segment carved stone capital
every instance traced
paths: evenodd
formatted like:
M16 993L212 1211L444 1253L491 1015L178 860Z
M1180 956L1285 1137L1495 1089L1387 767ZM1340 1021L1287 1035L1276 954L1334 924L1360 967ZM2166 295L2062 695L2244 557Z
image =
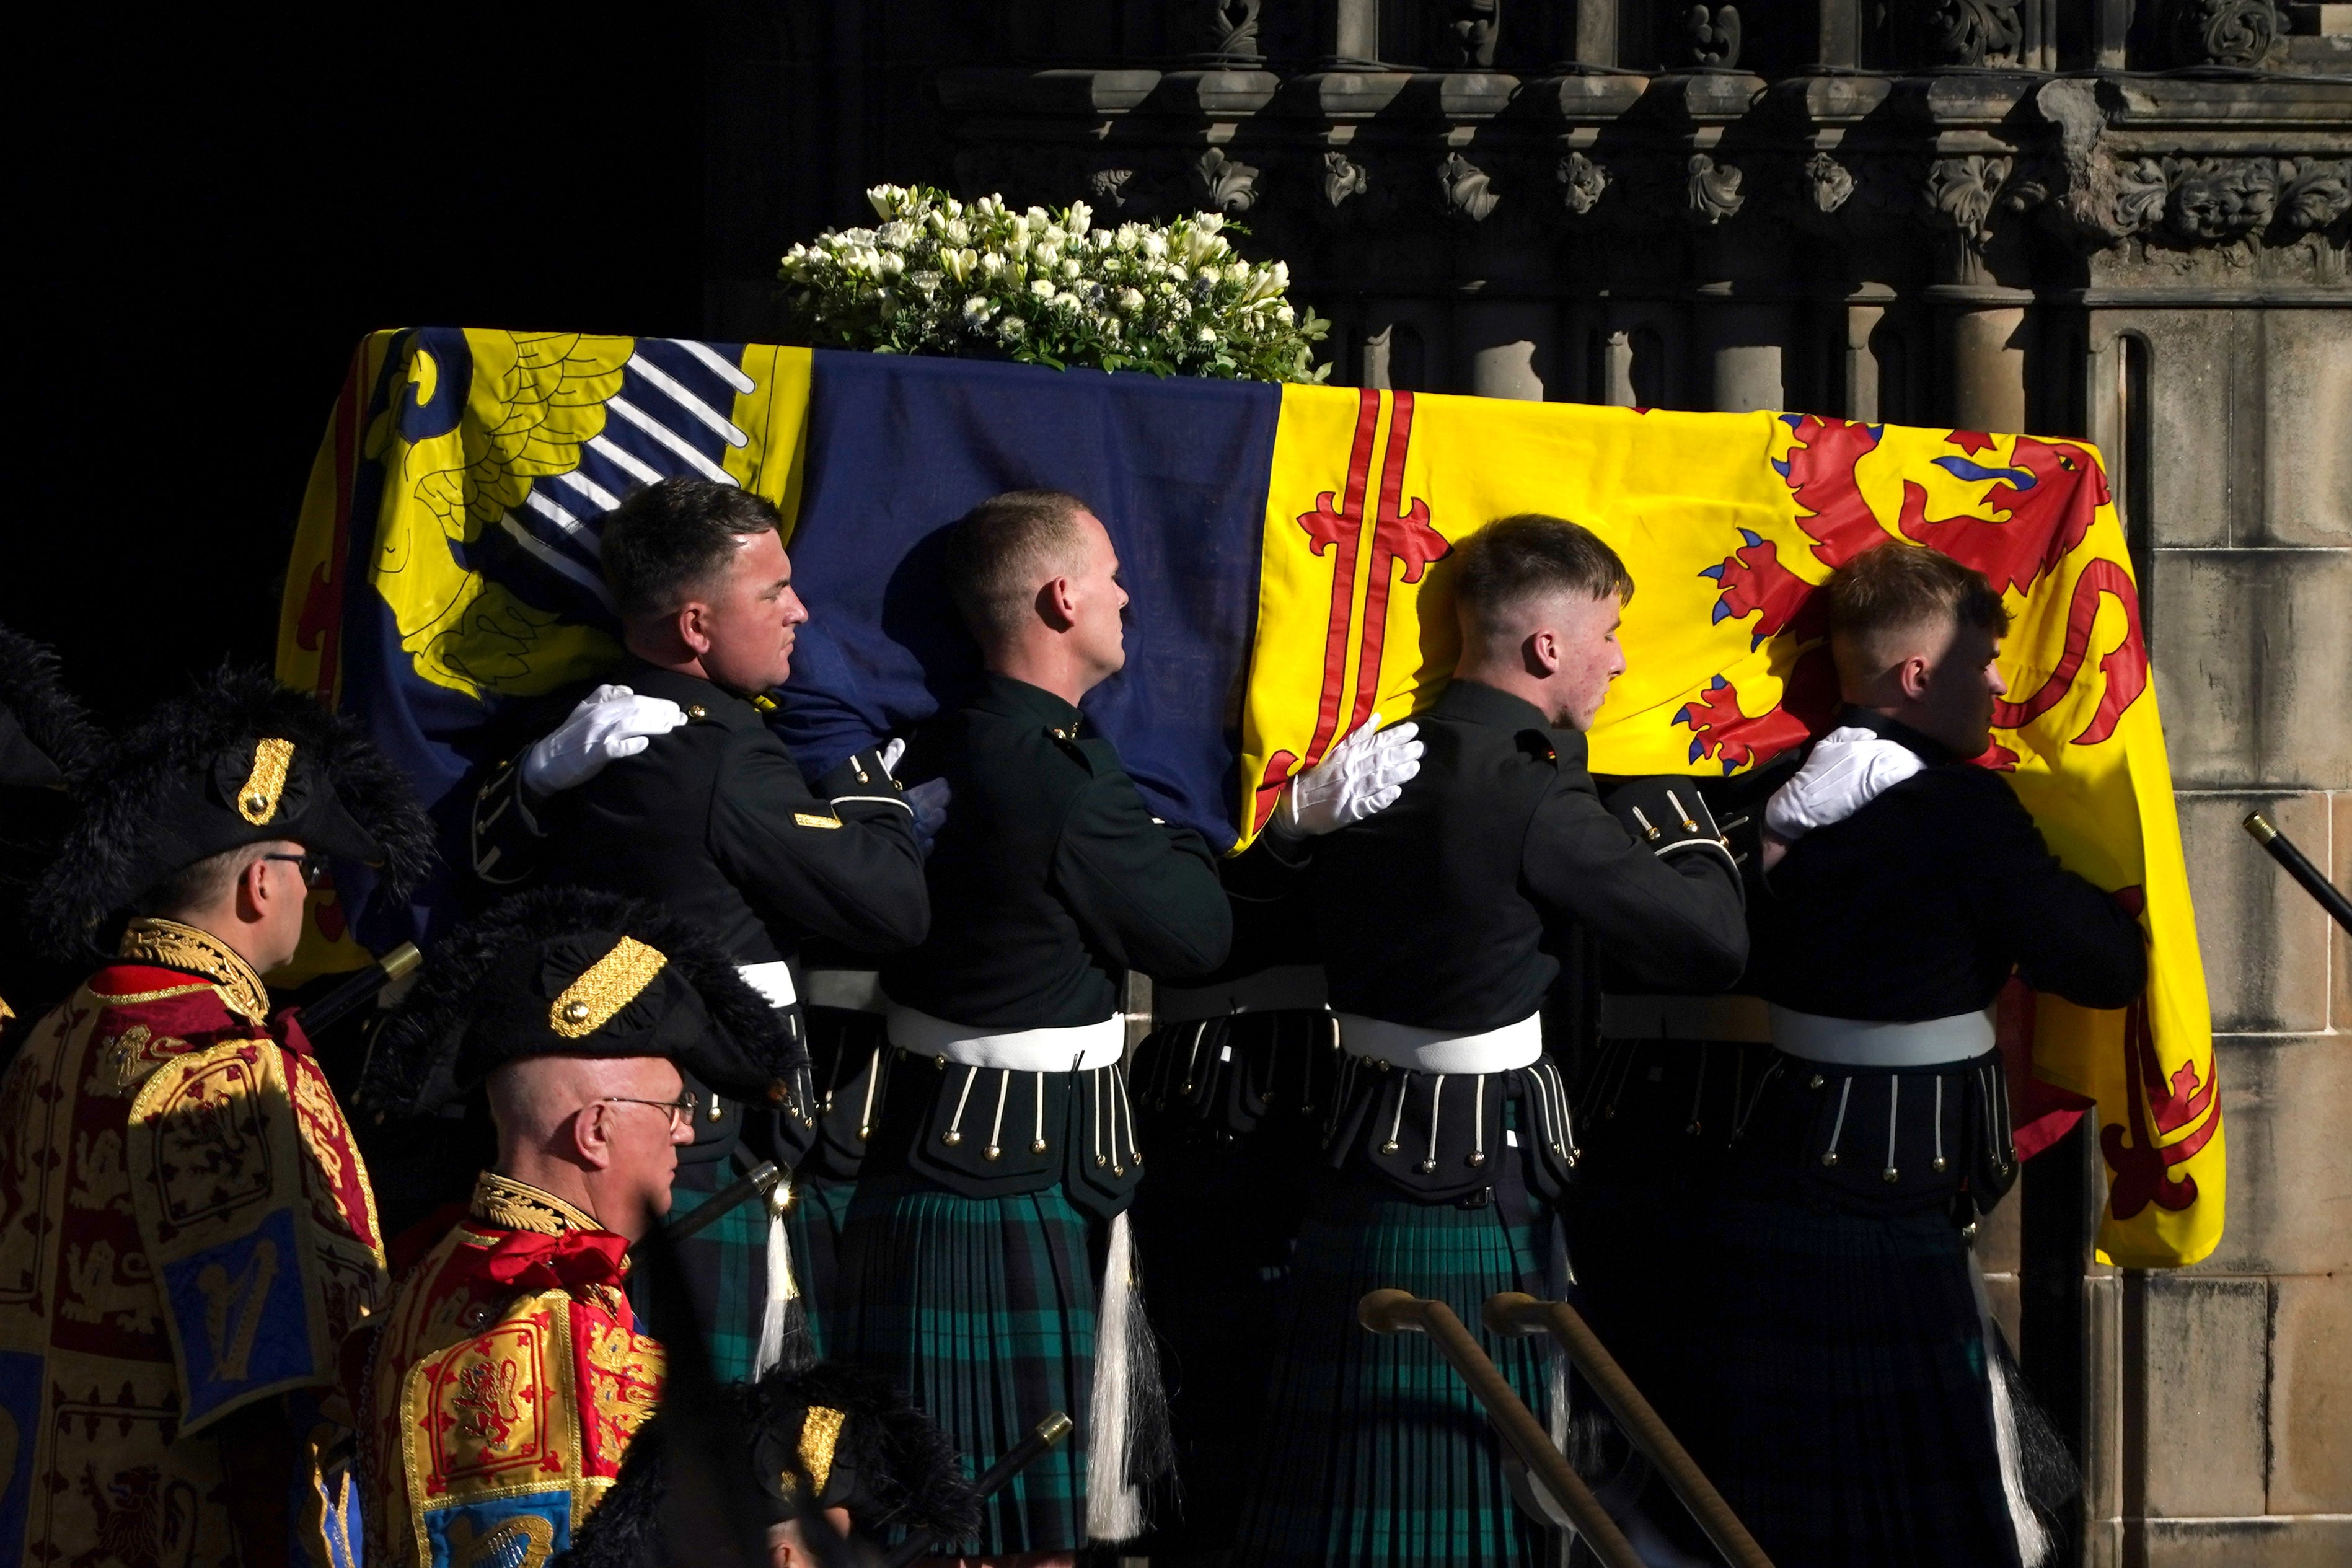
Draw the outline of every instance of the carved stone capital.
M1192 185L1204 210L1213 210L1235 216L1256 205L1259 167L1232 158L1222 147L1209 147L1188 165Z
M2181 65L2258 66L2270 55L2284 30L2274 0L2170 0L2164 20L2165 37L2173 58Z
M1694 220L1711 226L1738 215L1745 204L1742 170L1728 163L1719 164L1706 153L1693 153L1685 164L1686 213Z

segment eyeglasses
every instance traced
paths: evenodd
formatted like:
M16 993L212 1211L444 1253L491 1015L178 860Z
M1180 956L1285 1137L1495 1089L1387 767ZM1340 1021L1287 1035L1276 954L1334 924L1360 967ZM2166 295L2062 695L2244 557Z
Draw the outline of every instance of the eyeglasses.
M261 858L265 860L290 862L298 866L305 888L314 889L320 886L326 877L329 869L329 858L324 853L315 851L299 855L278 853L267 853Z
M613 1096L600 1097L600 1102L637 1104L663 1110L668 1113L672 1130L690 1127L698 1096L688 1091L676 1100L660 1100Z

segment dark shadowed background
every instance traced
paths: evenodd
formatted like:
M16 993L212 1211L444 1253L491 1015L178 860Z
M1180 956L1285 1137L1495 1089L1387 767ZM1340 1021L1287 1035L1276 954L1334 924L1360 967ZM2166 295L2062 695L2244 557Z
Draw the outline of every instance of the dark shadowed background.
M403 5L152 22L100 6L51 12L48 44L18 56L16 182L17 453L0 559L0 621L58 645L71 682L110 718L123 717L222 657L268 658L285 555L310 463L353 346L370 329L431 321L690 335L701 327L702 190L694 7L499 7L427 1Z

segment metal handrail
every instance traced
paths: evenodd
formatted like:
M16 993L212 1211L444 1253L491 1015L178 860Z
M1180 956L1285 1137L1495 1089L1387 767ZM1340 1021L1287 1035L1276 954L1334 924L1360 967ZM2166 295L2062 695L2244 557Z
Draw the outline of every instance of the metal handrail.
M1360 1323L1374 1333L1422 1331L1462 1379L1496 1432L1537 1483L1550 1494L1607 1568L1643 1568L1643 1560L1460 1319L1442 1301L1417 1298L1401 1289L1381 1289L1366 1294L1359 1304Z
M1600 1395L1630 1441L1655 1468L1732 1568L1773 1568L1769 1558L1579 1313L1566 1302L1541 1300L1519 1292L1501 1292L1489 1299L1482 1314L1487 1331L1501 1335L1550 1334L1588 1384Z

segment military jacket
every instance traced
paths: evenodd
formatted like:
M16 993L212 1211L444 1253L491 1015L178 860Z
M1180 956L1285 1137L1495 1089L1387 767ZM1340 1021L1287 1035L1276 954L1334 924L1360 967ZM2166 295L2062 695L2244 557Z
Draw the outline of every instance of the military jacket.
M1550 727L1535 706L1481 683L1457 679L1416 721L1425 750L1420 772L1389 809L1316 842L1310 869L1318 936L1334 1009L1434 1029L1477 1033L1514 1024L1538 1012L1559 973L1558 948L1571 926L1583 926L1619 969L1667 991L1719 991L1739 976L1748 948L1741 889L1731 859L1709 852L1659 858L1600 803L1588 771L1583 734Z
M916 767L949 779L953 799L929 862L935 921L925 945L884 964L882 984L892 1000L958 1024L997 1031L1097 1024L1117 1013L1127 970L1181 979L1203 977L1226 958L1233 920L1208 844L1196 833L1156 821L1108 741L1087 733L1077 708L1030 684L992 673L975 700L925 731ZM1061 1187L1073 1202L1106 1216L1123 1209L1142 1170L1124 1067L1041 1074L953 1065L893 1051L867 1169L900 1166L975 1197Z
M312 1500L296 1511L297 1548L320 1567L354 1561L343 1470L331 1456L352 1418L339 1392L338 1345L381 1302L385 1268L365 1171L335 1099L296 1023L268 1024L267 993L251 968L209 933L168 921L134 921L117 962L98 972L34 1028L0 1084L0 1559L41 1563L236 1563L218 1423L264 1399L278 1398L318 1464L297 1482Z
M1932 739L1880 715L1849 710L1839 722L1869 729L1912 750L1927 765L1843 820L1804 835L1769 875L1750 910L1754 944L1749 983L1769 1000L1807 1013L1855 1019L1910 1022L1973 1012L1992 1003L2014 970L2032 986L2089 1007L2121 1007L2139 996L2146 981L2145 946L2137 920L2109 895L2061 866L2017 795L1998 773L1962 761Z
M368 1568L542 1568L613 1486L629 1441L657 1403L665 1372L660 1344L638 1331L623 1288L626 1243L571 1205L532 1186L485 1172L467 1217L407 1273L366 1351L361 1413Z
M512 765L492 779L476 806L476 868L488 881L520 880L528 868L551 879L656 900L710 931L737 964L790 962L800 989L799 948L812 937L877 953L920 942L929 925L929 907L910 813L887 777L866 766L869 787L824 797L816 793L756 706L711 682L632 660L609 678L642 695L675 700L690 722L651 741L644 753L610 763L594 778L542 804L533 823ZM733 1151L742 1132L743 1107L696 1087L712 1114L697 1116L695 1143L679 1156L687 1163L714 1162ZM786 1158L795 1161L814 1138L814 1115L803 1073L777 1131Z
M916 765L950 781L952 802L928 866L934 915L928 941L882 965L883 984L891 999L958 1023L999 1030L1097 1023L1118 1010L1126 970L1177 980L1203 977L1226 958L1233 919L1217 875L1215 856L1199 834L1156 821L1108 741L1088 732L1079 710L1048 691L992 673L976 700L926 728Z

